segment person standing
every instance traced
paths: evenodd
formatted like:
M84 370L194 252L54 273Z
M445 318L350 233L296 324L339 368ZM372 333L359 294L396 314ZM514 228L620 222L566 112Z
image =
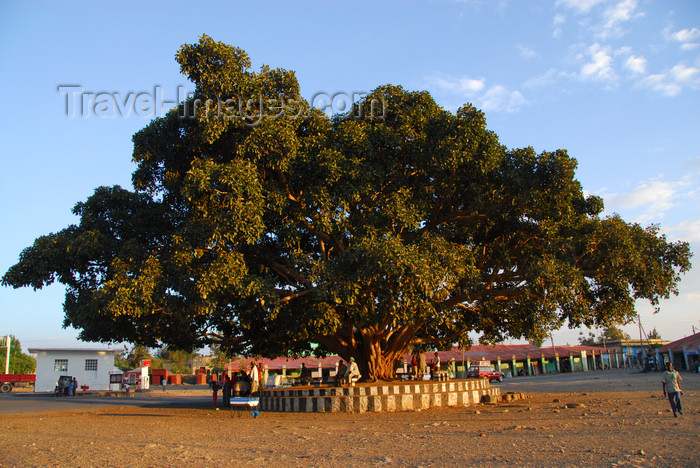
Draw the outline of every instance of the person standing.
M434 379L439 379L440 377L441 365L441 360L438 352L436 351L434 354L435 359L434 357L433 365L431 371L431 378Z
M257 364L254 361L252 364L251 372L250 370L251 389L250 391L251 395L255 394L258 390L259 386L259 377Z
M347 371L347 367L344 361L341 359L338 366L336 374L335 379L336 386L341 386L344 384L344 380L345 372Z
M310 372L303 362L301 364L300 377L300 381L301 385L308 385L310 380Z
M222 394L223 404L224 408L229 408L230 404L232 388L231 380L227 372L224 377L224 381L223 385Z
M73 397L76 396L78 385L78 383L76 377L73 377L72 382L73 387L72 394Z
M415 351L412 355L411 368L412 376L413 380L418 380L419 367L418 364L418 357Z
M211 384L212 392L212 399L213 397L212 407L216 407L216 404L218 396L218 392L221 387L218 382L217 380L212 380Z
M662 382L663 394L668 397L672 411L675 417L679 414L683 415L681 399L682 391L680 387L680 383L682 379L679 373L673 369L673 364L669 361L666 365L666 370L662 375Z

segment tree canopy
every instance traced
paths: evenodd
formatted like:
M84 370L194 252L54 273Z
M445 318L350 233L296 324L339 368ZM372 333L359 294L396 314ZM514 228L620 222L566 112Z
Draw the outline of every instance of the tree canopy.
M631 339L629 334L628 334L618 327L612 326L605 326L599 335L596 335L590 331L588 336L584 337L582 331L580 334L579 343L583 345L589 345L593 346L598 345L604 345L608 342L618 340L627 340Z
M10 335L11 342L10 349L10 353L9 374L31 374L35 373L36 367L36 359L32 356L24 353L21 348L21 343L14 335ZM6 365L7 352L6 348L0 348L0 373L4 373Z
M153 355L150 350L145 346L137 344L130 349L126 349L115 357L115 366L124 371L135 369L140 367L143 360L151 360L151 369L167 369L172 372L178 374L188 374L192 372L191 363L192 359L196 356L196 353L177 349L170 349L166 347L156 350Z
M73 209L81 222L37 239L3 277L3 285L40 288L57 280L67 286L64 325L78 328L83 340L120 341L188 349L214 343L231 352L271 356L308 351L314 342L318 350L356 358L364 375L371 379L391 377L394 365L413 345L438 347L469 343L469 332L479 332L487 342L507 337L540 339L564 324L593 327L632 319L636 299L648 299L654 306L677 291L680 274L691 268L689 244L667 241L657 226L643 227L614 216L601 218L603 199L586 195L575 177L576 160L562 150L537 153L531 148L507 149L487 127L484 114L467 103L454 114L439 107L427 92L410 92L399 86L383 85L355 104L347 114L329 117L302 100L294 72L266 67L253 72L246 52L202 36L196 44L184 45L176 56L182 71L197 86L193 96L134 135L134 191L104 186Z

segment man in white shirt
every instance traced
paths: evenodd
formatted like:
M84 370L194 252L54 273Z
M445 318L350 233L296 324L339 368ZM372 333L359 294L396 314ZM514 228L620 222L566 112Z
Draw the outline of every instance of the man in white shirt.
M668 397L674 417L677 417L677 413L683 416L681 400L682 391L680 387L680 383L682 379L679 373L673 369L672 363L668 362L666 365L666 370L662 375L662 382L663 394Z
M354 357L351 357L349 364L344 376L344 381L351 385L361 377L357 363L355 361Z
M250 374L251 384L251 395L255 394L258 390L259 384L259 376L257 364L253 361L251 370L249 376Z

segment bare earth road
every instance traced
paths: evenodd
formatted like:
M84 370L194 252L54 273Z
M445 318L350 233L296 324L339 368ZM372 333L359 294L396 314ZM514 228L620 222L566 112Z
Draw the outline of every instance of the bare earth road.
M264 413L255 420L251 415L211 409L211 397L205 390L155 392L128 399L101 397L76 398L66 401L44 396L11 394L0 397L0 466L64 466L69 467L176 466L213 467L236 466L499 466L590 467L618 466L655 467L700 467L698 436L700 427L700 374L683 373L684 415L674 419L667 400L661 397L660 374L641 374L634 371L609 371L596 373L509 379L501 385L503 391L525 392L529 398L511 403L415 412L360 414L300 414Z

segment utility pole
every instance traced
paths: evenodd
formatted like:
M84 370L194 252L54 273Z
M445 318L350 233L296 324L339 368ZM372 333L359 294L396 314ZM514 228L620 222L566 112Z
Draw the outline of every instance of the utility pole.
M560 373L559 362L558 356L556 350L553 339L553 335L550 331L550 339L552 344L552 348L554 353L555 363L555 371L559 373Z
M6 352L5 373L5 374L9 374L10 351L11 347L11 339L10 335L5 336Z
M642 335L642 330L641 317L638 313L639 334L640 338L639 342L640 346L640 364L643 369L644 365L644 359L643 361L644 355L644 351Z

